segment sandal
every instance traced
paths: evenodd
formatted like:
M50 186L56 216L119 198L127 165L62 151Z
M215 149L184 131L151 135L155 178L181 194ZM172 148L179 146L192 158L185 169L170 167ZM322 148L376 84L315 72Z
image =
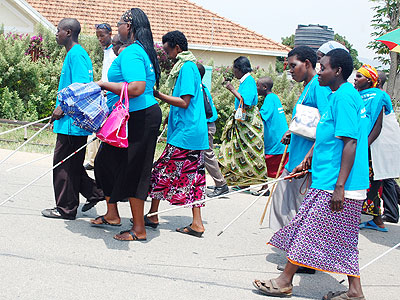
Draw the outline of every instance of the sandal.
M264 294L269 296L285 298L290 296L291 298L292 294L293 284L288 287L280 288L277 284L275 279L265 281L261 280L254 280L253 283L254 287L259 291Z
M114 239L121 241L144 241L148 240L146 238L142 239L138 238L135 233L131 230L127 230L125 231L121 231L120 234L121 235L125 233L129 233L129 234L132 239L122 239L117 237L117 235L114 236Z
M147 215L148 214L144 215L144 218L145 226L151 227L155 229L158 227L159 223L152 222L147 216ZM134 224L133 219L134 218L130 218L130 223L133 224Z
M181 233L191 235L200 238L204 232L199 232L194 230L190 227L192 224L189 225L181 228L177 228L176 231Z
M121 226L121 223L115 224L117 223L111 223L106 220L104 216L99 216L94 219L90 220L91 225L94 226L101 226L105 225L114 226ZM92 223L95 221L99 220L99 219L103 222L101 223Z
M257 196L263 195L264 196L268 196L270 195L270 191L268 190L258 190L260 191L255 191L251 192L252 195Z
M359 223L359 228L362 229L364 229L363 228L376 230L382 232L388 232L388 229L384 227L383 228L378 226L373 220L369 220L371 221L364 222L360 224Z
M364 296L358 297L350 297L348 296L346 291L334 292L330 291L329 293L322 298L322 300L365 300L365 298Z

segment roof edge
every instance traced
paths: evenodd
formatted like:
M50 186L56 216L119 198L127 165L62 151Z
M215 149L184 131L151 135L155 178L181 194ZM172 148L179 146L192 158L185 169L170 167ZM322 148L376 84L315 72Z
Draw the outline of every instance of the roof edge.
M279 57L283 56L287 56L287 55L289 51L273 51L258 49L235 48L231 47L223 47L206 45L196 44L190 44L187 46L191 49L198 50L210 51L221 52L235 53L250 54L254 55L271 56Z
M56 27L44 17L36 10L24 0L14 0L12 1L16 4L26 12L34 19L45 27L50 30L54 33L57 31Z

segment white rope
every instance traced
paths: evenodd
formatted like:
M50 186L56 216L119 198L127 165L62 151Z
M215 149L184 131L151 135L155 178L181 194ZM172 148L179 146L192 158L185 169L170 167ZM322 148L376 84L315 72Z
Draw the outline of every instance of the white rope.
M50 172L56 168L70 158L86 147L86 146L98 138L96 137L94 137L88 142L72 153L64 159L59 162L50 169L32 181L10 196L4 201L0 203L0 206L4 205L5 203L9 201L14 197L36 182Z
M1 164L7 160L12 156L20 149L28 143L39 134L44 130L52 124L49 121L47 124L38 131L31 137L18 147L12 152L2 160L0 161L0 165Z
M19 127L14 128L3 132L0 132L0 135L2 135L18 130L35 124L39 123L43 121L49 120L51 117L52 116L44 118L43 119L32 122Z

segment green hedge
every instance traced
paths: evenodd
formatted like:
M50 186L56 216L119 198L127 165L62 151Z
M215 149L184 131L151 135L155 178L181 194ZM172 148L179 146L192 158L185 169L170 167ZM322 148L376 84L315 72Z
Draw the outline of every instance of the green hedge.
M35 36L0 33L0 85L0 118L23 120L30 121L49 116L54 109L59 77L66 53L64 48L57 45L54 34L39 26ZM231 77L231 69L227 67L214 67L212 78L212 88L211 93L219 115L217 122L216 142L220 142L220 138L224 125L234 109L234 97L223 85L224 78ZM256 66L252 75L257 79L263 76L270 76L274 81L273 91L279 95L288 118L291 114L292 108L302 89L302 85L295 83L287 78L285 73L279 75L271 68L266 71ZM86 49L93 63L94 79L97 80L101 78L101 69L103 53L95 36L81 34L80 43ZM162 86L172 65L159 45L155 47L160 58L162 69L161 86L160 91L169 92ZM168 110L168 105L161 104L164 117ZM239 82L234 78L233 83L237 89ZM213 66L212 62L207 64Z

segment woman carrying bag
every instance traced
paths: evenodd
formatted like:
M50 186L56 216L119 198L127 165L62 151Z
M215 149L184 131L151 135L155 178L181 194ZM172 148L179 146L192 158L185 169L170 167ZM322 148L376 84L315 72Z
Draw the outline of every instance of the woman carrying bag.
M153 39L149 21L145 13L138 8L133 8L124 13L117 25L120 38L125 43L132 42L114 61L109 70L108 74L109 82L98 82L102 88L109 91L108 98L111 104L115 103L121 93L125 82L128 82L129 106L129 119L127 128L128 136L128 148L122 148L113 146L103 142L96 158L95 167L95 175L98 183L105 192L107 203L107 214L90 221L94 225L107 225L120 226L120 218L117 206L118 201L128 197L130 204L134 223L131 229L116 235L115 239L127 241L146 240L146 234L144 216L144 202L147 197L150 182L150 178L157 138L161 121L161 111L153 95L154 85L158 84L160 73L160 69L154 47Z

